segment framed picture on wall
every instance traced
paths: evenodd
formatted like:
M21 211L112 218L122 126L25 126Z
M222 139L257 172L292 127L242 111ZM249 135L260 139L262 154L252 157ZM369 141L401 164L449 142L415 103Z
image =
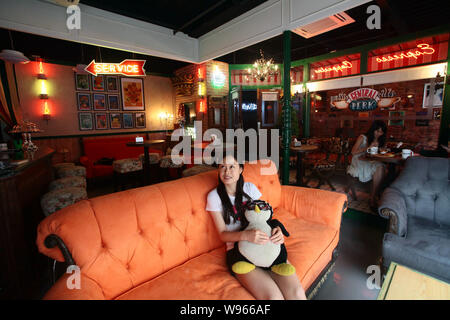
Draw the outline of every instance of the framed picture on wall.
M434 109L433 110L433 120L440 120L441 118L441 110L440 108L436 108Z
M94 110L99 111L105 111L107 110L106 103L106 95L104 94L93 93L93 102Z
M389 118L388 125L391 126L404 126L404 121L405 111L390 111L389 114Z
M144 94L143 79L137 78L121 78L122 107L124 111L141 111L145 110L144 99Z
M134 128L133 115L132 113L123 113L123 128L125 129L130 128Z
M424 85L423 104L423 108L440 107L442 107L443 99L443 94L444 84L445 83L441 82L435 84L434 92L433 97L431 102L430 99L430 95L431 83L427 83Z
M146 128L146 121L145 112L139 112L135 114L136 119L135 120L136 128Z
M80 113L78 114L79 118L79 129L82 131L89 130L93 130L93 120L92 113Z
M120 109L120 102L119 95L108 95L107 97L109 110L114 111L119 111Z
M108 115L105 113L95 113L95 128L98 130L104 130L108 129Z
M75 73L75 82L76 90L79 91L89 91L90 89L90 84L89 74L85 74Z
M95 91L105 91L105 76L101 75L97 75L99 76L92 76L92 90Z
M110 113L110 128L113 129L121 129L122 127L122 118L120 113Z
M118 77L116 76L106 76L106 87L108 92L119 92L118 81Z
M91 95L90 93L84 93L78 92L77 95L77 106L79 111L88 111L92 110Z

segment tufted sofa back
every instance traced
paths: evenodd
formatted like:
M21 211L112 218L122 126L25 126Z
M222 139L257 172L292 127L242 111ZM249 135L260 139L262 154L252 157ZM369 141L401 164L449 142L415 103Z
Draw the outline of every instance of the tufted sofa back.
M444 158L410 157L407 161L404 169L396 180L392 183L391 187L400 191L404 196L408 215L411 215L429 220L439 224L450 225L450 159Z
M132 288L159 275L168 270L177 266L194 257L224 245L217 233L213 221L205 210L207 193L217 186L219 172L215 170L191 177L111 194L79 202L63 209L43 220L38 227L37 245L41 253L59 261L64 261L61 253L58 248L49 249L44 246L44 239L51 234L56 234L63 240L83 274L98 283L107 299L111 299ZM263 194L262 199L269 201L274 209L280 205L281 197L281 186L276 172L270 175L261 175L261 169L268 166L258 164L246 164L244 170L244 179L254 183Z

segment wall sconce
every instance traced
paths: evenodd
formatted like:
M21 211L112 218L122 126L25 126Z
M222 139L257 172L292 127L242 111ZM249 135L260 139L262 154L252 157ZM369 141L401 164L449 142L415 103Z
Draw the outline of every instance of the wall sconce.
M205 95L206 87L204 82L199 82L198 85L198 94L202 100Z
M205 104L204 100L200 100L199 107L199 112L201 113L205 113Z
M39 72L37 76L40 82L40 98L43 99L48 99L47 80L42 63L42 61L39 61Z
M44 100L43 105L43 113L42 115L44 120L48 122L51 118L51 115L47 100L48 98L47 79L43 66L42 59L38 58L39 68L39 69L37 77L39 82L40 91L39 95L40 99Z
M40 99L48 99L48 94L46 80L42 80L41 78L40 83L40 96L39 94Z
M204 80L204 75L203 68L201 67L199 67L197 71L198 79L199 82L203 82Z
M159 115L160 121L163 126L164 124L164 128L166 132L167 135L168 126L172 123L174 117L173 114L169 114L168 112L161 112Z
M198 83L198 95L202 100L205 95L206 95L206 86L204 80L205 79L204 70L201 66L197 69Z
M44 108L43 115L43 119L47 121L48 124L48 120L52 119L51 118L51 115L50 110L48 106L48 101L44 101Z

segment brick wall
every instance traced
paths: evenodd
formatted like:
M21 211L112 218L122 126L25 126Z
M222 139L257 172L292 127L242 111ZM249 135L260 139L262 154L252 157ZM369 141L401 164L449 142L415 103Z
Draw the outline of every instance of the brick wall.
M387 125L389 122L390 116L389 111L404 111L404 126L388 125L388 136L392 137L395 141L399 141L424 144L429 148L433 148L437 147L440 123L440 119L435 119L434 112L440 112L441 108L423 108L424 84L431 82L428 80L416 80L410 81L371 86L375 90L380 91L384 89L393 89L402 100L395 104L395 110L383 110L379 108L369 112L357 112L346 109L341 111L331 107L331 97L343 93L347 94L358 88L354 88L340 89L318 92L322 99L312 102L311 111L311 136L316 136L321 137L334 135L337 129L349 124L356 136L366 132L374 120L383 120ZM428 125L420 126L420 122ZM407 95L414 95L409 99ZM415 122L419 119L419 123Z
M190 74L194 76L192 95L185 95L183 96L177 95L175 99L176 103L176 109L177 111L180 104L194 102L196 106L196 120L201 120L203 132L208 129L208 125L209 121L208 116L208 96L224 96L228 98L229 84L229 77L228 64L217 61L209 61L202 64L192 64L179 69L175 72L175 76L180 76ZM199 95L198 88L199 84L198 77L198 69L201 67L204 73L205 95L203 98L204 108L204 113L200 113L200 101L202 97ZM225 76L224 85L219 87L213 85L213 74L216 69ZM225 110L225 119L226 127L228 124L228 107Z

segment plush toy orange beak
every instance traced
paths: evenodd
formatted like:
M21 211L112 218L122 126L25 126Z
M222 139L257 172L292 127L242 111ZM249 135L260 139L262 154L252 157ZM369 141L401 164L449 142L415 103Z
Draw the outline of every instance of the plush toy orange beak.
M254 210L256 213L260 213L261 210L260 209L258 205L256 205L254 209Z

